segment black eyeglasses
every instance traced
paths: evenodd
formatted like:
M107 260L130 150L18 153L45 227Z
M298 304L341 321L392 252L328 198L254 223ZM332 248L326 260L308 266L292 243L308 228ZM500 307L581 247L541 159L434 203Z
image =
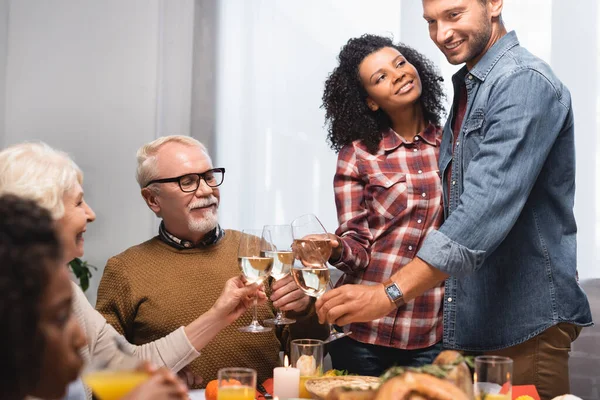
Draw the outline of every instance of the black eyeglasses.
M225 168L214 168L202 173L195 173L187 174L177 177L152 180L143 187L147 187L154 183L161 183L178 182L181 190L186 193L195 192L198 188L202 179L210 187L217 187L223 183L224 178Z

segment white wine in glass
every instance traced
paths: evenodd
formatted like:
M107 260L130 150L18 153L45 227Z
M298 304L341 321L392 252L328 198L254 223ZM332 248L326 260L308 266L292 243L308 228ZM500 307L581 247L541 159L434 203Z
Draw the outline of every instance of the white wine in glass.
M267 257L272 257L273 261L273 266L271 270L271 277L277 281L283 278L289 274L293 265L294 257L291 247L293 241L291 229L291 225L265 225L263 229L263 240L270 244L270 248L263 253ZM278 309L275 318L263 320L265 324L284 325L295 323L295 320L285 317L282 311Z
M270 250L270 244L263 240L261 230L243 230L238 251L238 263L241 271L249 284L260 283L266 279L270 274L273 263L273 258L265 256L265 250ZM272 331L272 328L263 326L258 322L257 315L257 300L255 297L253 308L253 319L249 325L239 328L241 332L250 332L255 333Z
M251 284L256 283L260 283L268 277L273 264L273 260L272 256L267 255L262 257L238 257L238 264L247 282Z
M270 276L276 280L280 280L289 274L293 265L294 257L293 253L290 249L289 251L266 251L264 256L273 258L273 265Z
M330 273L327 267L318 268L316 267L312 267L308 268L293 268L293 277L298 286L308 295L314 297L318 297L326 291L328 283L330 280Z
M292 234L294 241L293 246L294 258L300 262L295 262L292 270L292 274L297 285L309 296L318 297L324 293L330 284L330 272L327 265L327 262L332 252L332 245L326 230L316 216L312 214L307 214L295 219L292 223ZM352 332L338 332L330 323L330 335L323 343L328 343L348 335Z

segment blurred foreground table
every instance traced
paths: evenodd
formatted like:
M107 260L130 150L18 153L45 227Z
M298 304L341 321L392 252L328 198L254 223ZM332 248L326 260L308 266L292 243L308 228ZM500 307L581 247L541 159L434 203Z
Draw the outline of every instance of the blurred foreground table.
M205 391L204 389L201 389L197 390L193 390L189 391L189 399L192 400L205 400Z

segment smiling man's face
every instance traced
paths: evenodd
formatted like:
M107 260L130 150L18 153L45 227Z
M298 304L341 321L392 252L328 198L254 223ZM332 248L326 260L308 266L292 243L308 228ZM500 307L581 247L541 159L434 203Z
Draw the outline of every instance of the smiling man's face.
M470 68L475 65L492 44L492 18L488 5L483 3L479 0L423 0L423 15L428 24L430 37L437 46L444 54L449 62L454 65L465 63Z
M179 182L161 183L157 193L152 196L151 208L158 216L162 218L168 231L179 238L196 242L217 226L217 214L220 198L219 187L209 187L204 180L200 180L198 189L194 192L186 193L180 189ZM176 142L170 142L163 145L158 151L156 157L157 179L176 177L192 173L203 173L213 168L211 158L199 147Z

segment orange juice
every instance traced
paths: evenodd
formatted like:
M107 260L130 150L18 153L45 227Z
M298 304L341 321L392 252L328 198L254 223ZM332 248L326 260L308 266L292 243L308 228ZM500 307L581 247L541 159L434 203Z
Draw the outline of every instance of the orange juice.
M247 386L226 386L218 389L217 400L255 400L255 391L253 387Z
M89 373L84 376L84 381L92 390L95 395L101 400L116 400L120 399L149 378L149 374L138 371L98 371Z
M312 399L312 395L307 390L305 386L306 381L310 379L317 378L317 376L300 376L299 391L299 397L302 398L308 399Z

